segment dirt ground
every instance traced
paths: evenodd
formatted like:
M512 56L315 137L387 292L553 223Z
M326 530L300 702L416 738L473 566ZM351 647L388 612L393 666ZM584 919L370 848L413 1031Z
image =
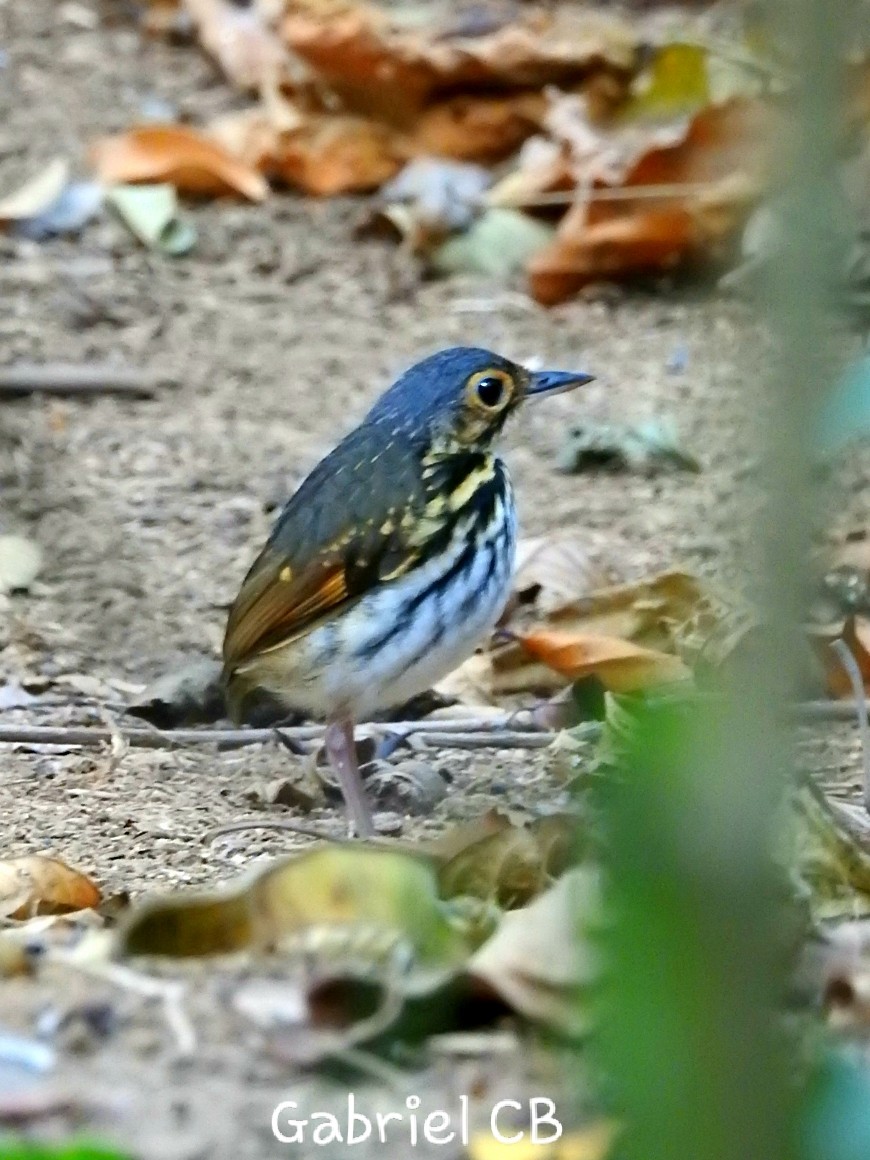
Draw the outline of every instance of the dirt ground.
M307 201L286 193L259 207L219 202L190 208L201 242L191 255L174 261L147 254L113 221L91 225L80 239L33 243L0 237L0 348L3 360L112 360L146 369L165 385L153 401L22 399L0 409L0 532L26 532L45 548L45 569L30 595L14 596L1 609L0 680L46 681L36 705L4 713L4 721L117 722L134 689L190 657L217 655L228 603L270 523L271 511L405 364L444 344L483 343L516 357L591 370L599 377L583 394L554 399L515 421L507 445L527 535L568 528L582 534L600 574L625 579L675 566L730 575L743 547L742 488L751 473L751 438L757 421L740 383L758 370L759 337L745 308L708 296L663 291L649 296L600 295L547 312L527 302L520 288L472 280L416 284L386 245L352 237L359 203ZM69 1095L67 1110L39 1119L38 1132L51 1136L79 1128L119 1141L147 1160L323 1155L277 1144L269 1131L270 1112L279 1099L339 1100L349 1084L301 1075L266 1050L256 1034L227 1009L228 978L192 974L189 1002L200 1043L192 1058L179 1063L161 1015L139 997L72 976L1 983L3 1028L33 1034L69 1013L103 1004L113 1015L102 1033L75 1021L52 1039L60 1058L50 1086ZM0 767L0 809L7 853L52 852L91 873L111 894L213 884L304 839L255 831L203 844L208 829L251 812L250 789L285 772L293 756L270 744L222 754L201 749L120 752L4 750ZM193 47L144 46L129 23L96 20L123 7L83 0L72 23L52 0L0 1L0 189L11 189L53 156L68 156L83 173L86 146L98 133L128 126L155 96L197 121L231 106L234 98ZM553 468L565 427L579 416L621 421L668 415L704 467L700 474L564 476ZM451 792L430 818L405 820L406 836L479 814L491 802L534 809L558 806L562 792L542 756L491 751L481 758L446 750L438 759L452 774ZM400 1083L448 1098L474 1090L481 1108L499 1092L526 1092L556 1065L519 1049L499 1060L421 1061ZM845 782L856 772L857 744L851 724L817 733L808 752L830 781ZM850 497L834 520L839 529L866 523L866 471L856 465L849 474ZM326 811L306 819L323 826L337 819Z

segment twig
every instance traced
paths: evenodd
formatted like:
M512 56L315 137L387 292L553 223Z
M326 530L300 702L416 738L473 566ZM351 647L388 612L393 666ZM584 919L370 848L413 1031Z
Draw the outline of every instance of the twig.
M168 731L139 727L118 731L96 727L73 727L1 725L0 730L0 744L50 744L89 747L97 747L121 740L136 748L170 748L177 746L215 745L222 749L274 742L278 733L297 741L320 741L324 732L324 725L311 725L281 728L217 729L181 729ZM514 728L511 732L506 729L507 723L517 724L510 714L500 718L492 718L364 724L358 729L357 736L392 734L404 737L419 733L431 740L440 736L447 747L453 735L460 737L459 748L469 747L462 739L472 734L487 738L490 747L497 747L503 738L527 735ZM538 732L532 726L527 736L549 737L553 735Z
M863 782L864 809L870 814L870 729L868 729L868 716L863 679L855 657L843 638L832 641L830 646L840 659L849 678L855 698L862 752Z
M827 722L852 720L860 712L863 704L863 711L867 713L867 701L862 697L858 701L850 700L818 700L797 703L793 708L793 716L798 720L804 722Z
M0 367L0 396L43 393L86 396L116 394L145 398L153 397L157 391L153 374L135 368L103 363L74 364L58 363L33 364L21 362Z
M255 819L244 819L214 827L204 834L202 840L203 844L210 844L218 838L230 834L258 829L278 831L288 831L318 840L330 842L345 842L349 840L342 836L337 836L285 819L253 818Z
M429 748L433 747L472 750L486 748L517 749L532 749L545 748L552 744L557 734L552 732L496 731L490 733L476 732L452 733L414 732L409 739L413 748Z
M696 182L669 183L589 189L578 186L575 190L544 192L528 196L503 197L499 194L492 203L500 208L568 206L578 203L668 199L678 197L690 197L721 189L721 183L709 181Z

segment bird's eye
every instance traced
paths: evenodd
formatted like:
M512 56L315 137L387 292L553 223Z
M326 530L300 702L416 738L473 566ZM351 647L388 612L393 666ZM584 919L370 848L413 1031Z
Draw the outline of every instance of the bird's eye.
M471 377L468 386L470 395L473 401L487 410L499 410L508 400L514 385L506 372L499 370L483 371Z

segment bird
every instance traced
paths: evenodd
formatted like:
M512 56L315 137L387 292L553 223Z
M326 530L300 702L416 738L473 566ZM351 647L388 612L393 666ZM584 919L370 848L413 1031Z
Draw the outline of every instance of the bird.
M326 720L325 749L345 801L349 824L359 838L374 835L373 819L356 760L354 725L379 711L404 703L432 686L467 658L497 623L511 592L517 534L517 516L511 480L495 445L508 419L527 401L579 387L594 377L579 371L534 371L484 348L461 346L441 350L412 365L383 393L365 417L309 473L281 511L262 550L252 564L229 611L223 647L223 683L230 716L242 723L252 695L265 693L281 705Z

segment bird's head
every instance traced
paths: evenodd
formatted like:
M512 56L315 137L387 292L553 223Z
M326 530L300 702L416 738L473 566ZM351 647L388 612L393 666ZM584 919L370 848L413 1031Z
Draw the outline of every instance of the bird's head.
M527 399L563 392L590 382L594 376L578 371L532 371L488 350L470 347L455 347L439 351L410 367L379 400L368 415L368 421L391 427L394 432L429 447L458 450L488 445L500 432L508 416Z

